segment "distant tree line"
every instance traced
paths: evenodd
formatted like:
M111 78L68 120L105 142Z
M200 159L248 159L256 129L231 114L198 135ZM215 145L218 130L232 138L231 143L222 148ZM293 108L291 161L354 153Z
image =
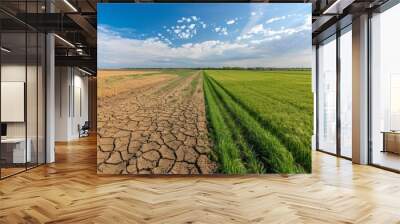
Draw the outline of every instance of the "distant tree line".
M301 71L308 71L312 69L310 68L296 68L290 67L292 68L288 68L280 67L282 68L272 67L221 67L217 68L211 67L208 67L204 68L195 68L193 69L210 70L249 70L266 71L270 71L283 70L288 71L286 70Z
M120 69L133 70L152 70L171 69L185 69L204 70L248 70L267 71L271 71L282 70L289 71L287 70L294 71L309 71L312 69L310 68L300 68L302 67L297 68L289 67L291 68L279 67L280 68L276 67L204 67L184 68L178 68L180 67L172 68L163 68L156 67L152 68L122 68Z

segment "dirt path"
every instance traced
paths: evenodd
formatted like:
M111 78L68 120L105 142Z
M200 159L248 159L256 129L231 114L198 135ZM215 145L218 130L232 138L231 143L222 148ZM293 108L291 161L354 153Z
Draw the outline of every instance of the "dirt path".
M203 174L215 173L216 164L209 159L211 150L207 131L204 99L201 74L198 72L186 77L179 76L168 82L162 84L158 83L144 88L140 88L111 97L106 97L99 99L98 126L98 173L107 174Z

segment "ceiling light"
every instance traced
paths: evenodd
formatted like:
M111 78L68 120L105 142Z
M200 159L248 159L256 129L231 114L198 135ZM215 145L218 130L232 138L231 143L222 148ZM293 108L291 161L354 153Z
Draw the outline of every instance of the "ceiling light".
M340 0L337 0L325 10L324 11L322 14L335 14L333 13L331 12L334 11L336 12L337 10L338 4Z
M344 9L346 8L354 2L356 0L337 0L325 10L324 11L322 14L326 15L333 14L342 14Z
M78 11L68 0L64 0L64 3L68 5L74 12L78 12Z
M0 48L2 52L3 51L7 53L10 53L12 51L6 48L2 47Z
M53 35L65 43L73 48L75 48L75 45L74 45L70 42L60 36L56 34Z
M78 67L78 71L79 70L84 73L91 76L93 74L89 72L82 69Z
M79 55L83 55L84 54L83 49L79 48L77 48L76 51L78 54Z

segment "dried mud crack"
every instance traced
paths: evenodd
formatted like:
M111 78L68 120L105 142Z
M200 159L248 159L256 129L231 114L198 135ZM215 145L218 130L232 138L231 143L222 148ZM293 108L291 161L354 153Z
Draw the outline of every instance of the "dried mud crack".
M137 88L114 96L99 98L98 121L98 173L107 174L210 174L215 172L217 168L216 163L210 159L211 151L207 128L202 76L199 71L187 76L179 76L162 84L158 83L142 88Z

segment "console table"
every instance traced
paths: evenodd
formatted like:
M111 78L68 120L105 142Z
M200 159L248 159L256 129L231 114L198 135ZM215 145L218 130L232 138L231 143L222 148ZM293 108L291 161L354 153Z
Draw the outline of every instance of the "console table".
M383 151L381 152L391 152L393 153L400 154L400 131L386 131L381 133L383 133Z

